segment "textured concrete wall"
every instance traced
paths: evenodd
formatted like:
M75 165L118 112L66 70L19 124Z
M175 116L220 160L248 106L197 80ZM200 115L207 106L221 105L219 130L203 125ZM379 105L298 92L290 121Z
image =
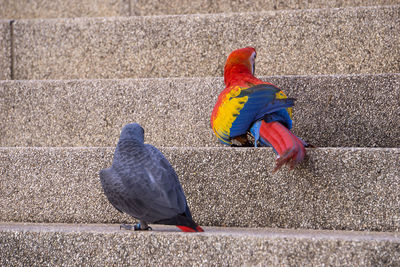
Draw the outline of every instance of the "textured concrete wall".
M99 19L39 20L23 20L15 22L15 79L54 79L99 78L164 77L191 77L222 76L223 66L227 56L233 49L249 45L255 46L258 50L257 66L262 66L259 75L359 73L396 73L400 71L398 62L400 58L399 35L400 27L399 18L400 6L388 7L358 8L317 10L205 15L140 17Z
M0 237L2 241L0 264L4 266L69 265L67 266L86 265L94 266L103 265L155 266L266 266L315 266L325 264L329 266L396 266L400 264L400 256L399 249L400 239L398 235L385 233L335 232L262 229L264 230L221 228L206 228L206 232L195 234L179 233L168 227L154 227L155 231L147 232L136 232L120 231L118 225L25 225L21 226L2 224L1 228Z
M271 149L197 148L164 148L162 150L176 170L186 194L195 221L202 225L249 227L265 227L394 231L400 231L400 172L400 149L364 149L324 148L307 150L308 156L304 163L292 172L284 170L276 174L271 175L275 156ZM128 216L123 216L108 203L102 191L98 175L99 170L110 166L114 148L1 148L0 153L1 174L0 221L39 222L99 223L133 222Z
M0 20L0 80L11 79L11 30L10 21L2 20Z
M157 146L220 146L210 127L210 115L218 94L224 87L222 78L194 78L190 79L160 79L65 81L20 81L0 82L0 99L2 114L0 118L0 146L115 146L122 128L126 123L137 122L144 127L147 141ZM400 125L397 121L400 115L400 75L396 74L380 75L262 77L264 80L273 82L279 86L291 97L296 97L294 117L294 132L315 146L400 147Z
M130 0L71 0L67 1L59 0L0 0L0 18L14 19L33 18L55 18L78 17L96 17L119 16L129 16L130 12Z

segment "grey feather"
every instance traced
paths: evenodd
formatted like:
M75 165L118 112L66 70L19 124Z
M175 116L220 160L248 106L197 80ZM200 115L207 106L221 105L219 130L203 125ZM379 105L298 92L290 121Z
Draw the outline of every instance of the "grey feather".
M132 216L140 220L150 223L175 216L184 212L187 206L186 199L183 190L176 174L172 166L159 150L153 146L144 143L144 132L142 127L138 124L127 124L123 129L114 154L113 162L111 167L100 171L100 178L104 192L108 199L115 208Z

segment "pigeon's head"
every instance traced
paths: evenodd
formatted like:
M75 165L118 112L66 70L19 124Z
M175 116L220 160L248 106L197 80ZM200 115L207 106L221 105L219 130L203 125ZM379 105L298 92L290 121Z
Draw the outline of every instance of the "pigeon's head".
M132 124L128 124L123 127L120 137L120 140L136 140L142 143L144 143L144 129L137 123L130 123Z

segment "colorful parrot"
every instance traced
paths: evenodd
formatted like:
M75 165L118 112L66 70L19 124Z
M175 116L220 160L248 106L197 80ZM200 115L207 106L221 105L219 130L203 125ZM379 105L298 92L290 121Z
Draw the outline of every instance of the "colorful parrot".
M304 147L306 143L293 134L290 130L292 127L292 109L295 99L287 97L277 86L254 77L256 53L255 49L251 47L247 47L233 51L229 56L224 67L224 80L226 87L220 94L212 112L211 119L211 127L219 140L224 144L234 146L250 146L251 142L248 138L248 132L254 137L254 146L257 146L258 142L261 146L272 146L278 155L274 172L281 168L282 165L287 164L292 168L304 159L306 152Z
M133 123L125 126L122 130L114 155L113 162L111 168L100 170L100 179L105 194L109 201L118 211L126 213L135 218L139 219L139 223L133 226L123 224L120 228L139 230L150 230L148 223L172 225L175 225L184 232L203 232L203 229L193 221L183 190L176 174L173 168L161 152L153 146L148 144L144 144L144 130L139 124Z

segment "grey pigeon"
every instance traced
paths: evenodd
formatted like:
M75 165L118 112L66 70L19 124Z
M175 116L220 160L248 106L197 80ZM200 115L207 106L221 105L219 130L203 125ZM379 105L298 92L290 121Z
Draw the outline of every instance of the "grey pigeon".
M138 123L132 123L123 127L114 155L113 162L111 168L100 170L100 179L105 194L111 204L120 212L126 213L139 220L140 222L132 227L128 225L120 225L126 229L143 230L151 229L147 224L160 224L175 225L185 232L203 232L203 229L193 221L184 193L176 173L171 165L161 152L153 146L148 144L144 144L144 130Z

